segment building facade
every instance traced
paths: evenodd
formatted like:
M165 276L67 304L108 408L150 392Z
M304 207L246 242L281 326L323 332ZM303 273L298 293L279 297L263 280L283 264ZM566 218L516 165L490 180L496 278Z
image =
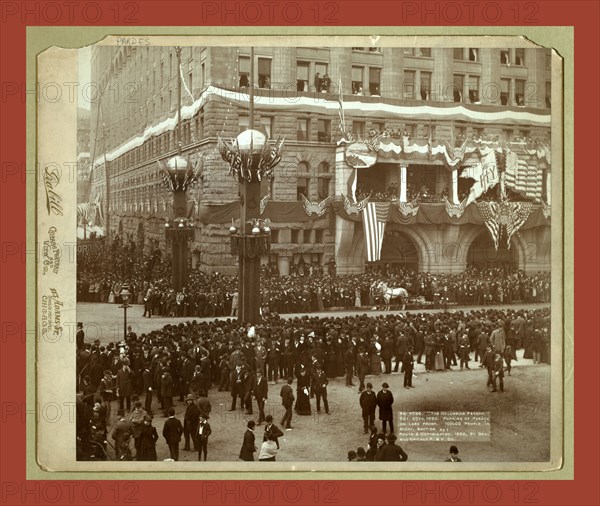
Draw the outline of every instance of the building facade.
M272 244L270 261L283 276L300 265L336 263L338 273L363 272L366 264L364 234L359 220L339 211L354 173L346 161L341 120L354 140L377 139L376 162L369 169L357 169L357 199L370 194L372 199L417 202L428 212L444 205L442 196L455 205L463 202L470 185L464 174L490 149L509 148L542 179L542 192L528 199L537 209L550 202L551 162L540 147L550 144L550 51L536 48L459 48L255 47L253 63L247 47L183 47L179 71L175 47L95 47L92 52L92 82L99 83L91 114L91 139L95 147L91 200L101 193L109 235L129 238L148 251L158 248L167 251L164 225L172 210L171 194L164 189L157 162L177 154L177 84L182 80L181 141L183 154L201 169L199 181L188 193L189 216L196 221L195 236L190 246L192 264L204 270L235 273L237 259L230 254L228 231L238 200L238 188L217 148L218 136L228 141L249 126L248 87L252 63L255 77L255 126L272 138L284 136L286 150L272 181L262 181L266 217L271 220ZM470 262L482 264L512 263L531 273L550 268L550 221L530 220L512 239L513 248L494 249L482 220L430 222L421 218L412 224L389 223L384 236L380 262L407 265L434 272L462 272ZM327 212L320 217L301 212L303 196L315 204L331 196Z

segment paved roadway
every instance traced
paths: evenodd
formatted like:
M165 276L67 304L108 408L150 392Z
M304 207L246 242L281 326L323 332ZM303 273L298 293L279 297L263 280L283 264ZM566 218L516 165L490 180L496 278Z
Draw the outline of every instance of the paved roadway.
M103 345L113 341L122 341L124 330L123 311L119 304L97 303L77 303L77 321L83 322L87 342L99 339ZM159 329L168 324L174 325L191 320L202 321L214 321L215 317L201 318L196 317L178 318L161 317L143 318L143 305L132 305L127 312L128 323L138 335ZM451 312L460 310L469 311L484 309L533 309L551 307L548 303L531 304L458 307L454 306L447 311ZM330 317L342 317L366 314L370 316L378 316L384 314L399 314L407 311L394 311L388 312L369 310L360 310L356 311L336 311L317 313L309 313L309 316ZM443 310L438 309L422 309L409 311L413 313L435 313ZM280 316L287 318L302 317L307 313L293 313ZM220 321L231 317L219 317Z
M374 384L375 390L379 390L383 381L388 382L395 397L394 411L482 411L490 414L492 436L489 440L456 442L460 450L460 457L467 462L494 462L545 461L549 459L550 423L550 387L551 367L545 364L536 365L522 357L523 350L519 350L517 362L513 364L512 376L505 378L505 394L489 393L486 387L487 372L471 361L471 370L461 371L457 366L450 371L426 373L422 364L415 364L413 389L402 389L403 374L368 376L367 380ZM311 401L313 416L292 416L294 429L283 436L277 461L344 461L348 450L367 446L367 437L363 435L357 387L346 388L342 377L330 380L328 389L331 415L315 413L315 399ZM243 415L240 410L228 412L231 401L230 392L219 392L212 388L209 395L213 408L210 419L213 432L209 442L209 460L236 461L238 456L247 420L257 417L256 406L253 415ZM78 319L86 324L86 340L98 338L105 342L112 340L111 335L121 339L123 327L123 310L116 305L87 303L79 303L77 307ZM445 460L450 442L400 442L412 462L439 462ZM142 318L143 306L133 306L128 312L131 322L139 333L188 320L184 318ZM273 414L277 424L283 414L279 394L283 383L281 379L276 385L270 384L265 412ZM157 428L160 438L156 448L159 460L168 458L168 449L162 434L164 418L154 398L154 424ZM180 451L180 460L196 462L191 469L198 470L205 469L197 460L197 453ZM182 420L186 406L174 396L176 416ZM547 304L530 304L510 307L529 309L547 307ZM358 312L329 312L318 316L348 316ZM256 429L258 445L262 440L263 426ZM382 311L366 311L371 315L381 315ZM504 309L510 306L493 306Z

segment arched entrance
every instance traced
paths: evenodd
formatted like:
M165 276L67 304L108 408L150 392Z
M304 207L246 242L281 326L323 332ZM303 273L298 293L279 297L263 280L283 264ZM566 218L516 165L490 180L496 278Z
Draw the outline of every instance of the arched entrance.
M416 244L408 235L398 230L386 230L382 246L380 265L387 265L393 268L410 269L417 271L419 264L419 252Z
M468 267L473 266L482 269L502 267L518 268L518 245L514 239L511 243L511 249L507 248L505 241L501 241L497 251L487 230L483 230L480 234L478 234L471 244L468 251L466 262Z

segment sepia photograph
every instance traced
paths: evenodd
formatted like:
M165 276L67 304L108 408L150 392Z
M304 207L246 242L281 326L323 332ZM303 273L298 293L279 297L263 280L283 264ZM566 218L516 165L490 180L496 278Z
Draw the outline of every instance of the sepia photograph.
M520 37L412 37L410 45L379 37L296 38L218 37L199 42L181 37L113 37L76 51L78 82L91 84L78 100L76 114L76 213L65 226L76 227L76 278L68 281L76 299L76 335L64 360L73 363L70 398L76 403L76 428L70 435L73 465L101 462L104 470L131 469L126 462L214 462L195 465L194 470L224 463L279 462L289 465L338 463L325 469L360 470L345 462L364 461L364 471L383 462L404 462L393 469L455 469L456 462L470 469L556 469L561 458L560 434L562 367L562 334L550 324L560 320L562 294L552 273L561 269L561 225L552 229L552 194L558 215L562 204L561 113L553 108L560 57ZM50 315L57 297L51 294L44 304ZM47 194L38 206L45 212L53 203Z

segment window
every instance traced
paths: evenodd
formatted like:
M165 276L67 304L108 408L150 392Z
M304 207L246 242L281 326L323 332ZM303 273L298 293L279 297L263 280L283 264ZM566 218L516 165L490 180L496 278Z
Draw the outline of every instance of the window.
M468 53L468 57L469 61L475 62L479 61L478 58L478 49L474 48L469 48Z
M414 55L414 48L403 48L403 54L406 55Z
M318 167L318 172L321 173L329 173L330 171L330 166L328 162L321 162Z
M352 126L352 134L359 137L363 137L365 132L365 122L363 121L353 121Z
M324 229L317 229L315 230L315 243L322 244L324 242ZM314 261L315 259L313 258L313 263L319 263L318 256L319 256L319 254L313 254L313 257L316 255L317 256L317 261L316 262Z
M551 83L550 81L546 81L545 86L545 104L547 108L551 108Z
M277 230L271 229L271 243L277 244L279 241L279 230Z
M320 177L318 180L318 196L319 200L322 200L328 197L329 195L330 178L328 177Z
M454 84L453 91L453 98L454 102L463 102L464 79L464 75L454 75L453 80Z
M328 92L330 88L331 84L331 80L328 75L328 67L326 63L318 62L315 65L315 74L316 72L315 81L315 91L320 92Z
M472 103L479 103L479 77L475 76L470 76L469 79L468 85L469 101Z
M404 135L404 131L409 138L414 138L416 134L417 125L415 124L405 124L403 133Z
M205 68L205 62L202 62L201 67L201 73L200 80L201 88L203 88L205 84L206 79Z
M302 231L298 230L291 230L291 243L295 244L299 244L301 241L300 232Z
M297 141L304 141L309 140L309 119L299 118L297 121Z
M317 124L317 134L319 142L331 142L331 120L318 119Z
M503 134L503 137L505 142L512 142L514 137L514 133L512 129L504 129L502 130Z
M373 122L372 125L372 129L376 132L383 132L385 129L385 123L383 122Z
M501 49L500 52L500 63L503 64L510 65L510 53L509 49Z
M261 115L260 120L260 129L266 134L268 138L272 138L273 137L274 125L274 117L272 116L265 116Z
M510 83L508 79L501 79L501 90L500 97L501 105L508 105L509 101L509 93Z
M526 81L524 80L515 80L515 101L518 107L519 106L524 106L525 104L525 85Z
M473 128L473 134L474 138L479 139L480 139L483 137L484 133L484 129L482 128Z
M403 93L404 99L415 99L415 71L405 70L404 72L403 89Z
M520 136L525 139L525 140L531 136L531 131L529 130L520 130Z
M380 96L380 79L381 69L376 67L370 67L369 72L369 92L371 96Z
M431 73L427 72L421 72L420 95L422 100L431 100L430 94L431 88Z
M189 83L189 89L193 96L193 73L191 70L188 75Z
M363 79L364 67L354 66L352 68L352 94L359 95L363 95Z
M303 177L298 177L297 180L297 200L299 201L303 200L301 195L307 196L305 197L309 198L308 191L309 193L309 178Z
M515 51L515 65L522 66L526 65L525 64L525 49L523 48L516 48Z
M456 60L463 60L463 57L464 53L463 48L454 48L453 51L453 59Z
M297 91L304 92L309 91L309 66L310 66L309 62L297 62Z
M466 127L455 126L454 129L454 147L460 147L464 143L466 136Z
M249 116L247 115L239 115L238 118L238 122L239 132L241 132L248 129L249 127Z
M250 61L250 57L244 56L239 56L239 87L249 87L250 71L251 66Z
M431 57L431 48L416 48L417 55L420 56L427 57Z
M551 52L548 50L546 50L545 57L545 69L551 69L551 65L552 57Z
M271 59L263 58L258 58L258 87L267 89L271 88Z

